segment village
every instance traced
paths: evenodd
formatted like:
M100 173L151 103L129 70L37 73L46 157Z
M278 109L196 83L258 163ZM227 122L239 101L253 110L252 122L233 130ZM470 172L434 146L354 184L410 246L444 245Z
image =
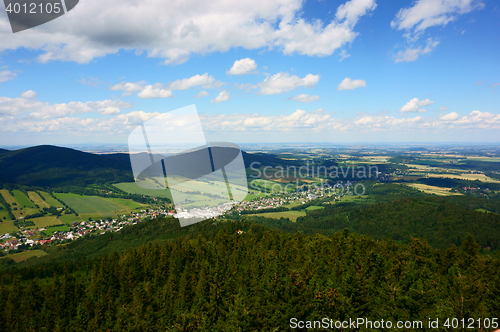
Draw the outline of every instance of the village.
M19 232L0 234L0 250L8 253L40 248L42 246L49 246L67 243L85 236L94 236L101 235L111 232L117 232L128 226L136 225L141 222L162 217L169 216L181 219L199 218L206 219L217 218L222 215L236 213L264 210L287 206L299 206L315 199L330 197L327 203L338 200L349 191L342 188L342 194L338 189L326 188L319 186L306 186L303 190L287 193L277 193L247 201L228 203L215 207L195 208L187 209L180 208L176 211L167 206L161 205L154 208L143 209L137 212L106 219L79 221L72 223L69 231L54 231L52 236L39 236L47 229L43 227L30 228L19 226ZM353 184L349 182L342 187L347 188Z

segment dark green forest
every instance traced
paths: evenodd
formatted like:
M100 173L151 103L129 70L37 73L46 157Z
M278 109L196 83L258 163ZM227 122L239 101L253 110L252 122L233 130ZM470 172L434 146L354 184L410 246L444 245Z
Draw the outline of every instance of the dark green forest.
M251 223L230 222L211 227L218 230L215 235L183 236L174 241L146 245L89 259L47 266L34 266L14 270L8 269L0 274L0 330L5 331L256 331L289 330L289 319L317 320L327 317L334 319L363 317L372 319L399 320L423 320L450 317L478 318L498 316L500 291L500 258L478 254L479 245L469 236L459 249L454 246L446 250L436 250L424 241L412 239L410 245L400 245L391 240L378 241L345 230L329 236L287 233ZM242 228L246 233L235 234Z
M115 234L77 240L64 247L53 247L50 255L14 265L4 258L0 279L0 331L253 331L288 330L290 317L305 320L362 318L392 320L423 320L449 317L466 318L497 317L500 309L500 255L485 255L480 253L480 245L470 236L465 237L459 247L452 245L445 250L436 249L423 240L411 238L408 246L389 239L379 240L351 232L347 229L327 235L285 231L246 221L230 221L216 224L208 221L182 228L174 218L141 223ZM287 219L276 220L275 228L291 225ZM256 217L271 224L273 219Z

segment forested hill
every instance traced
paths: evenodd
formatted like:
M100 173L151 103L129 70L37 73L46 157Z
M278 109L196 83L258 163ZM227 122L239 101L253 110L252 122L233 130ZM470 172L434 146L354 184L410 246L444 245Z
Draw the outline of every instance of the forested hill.
M290 318L301 320L320 320L325 317L335 320L358 319L427 322L429 317L445 322L448 317L481 319L498 316L500 292L500 257L478 255L478 245L469 237L461 247L441 252L435 250L424 242L414 239L409 246L389 241L376 241L364 236L343 231L330 236L285 233L254 224L231 222L212 227L221 230L215 237L199 235L195 237L184 236L174 242L151 244L119 253L108 254L91 260L48 267L43 266L0 272L0 331L257 331L290 330ZM243 234L235 234L238 229L246 230Z
M8 152L0 155L0 181L6 183L15 183L35 186L52 187L68 185L84 185L98 181L107 182L133 181L128 154L100 155L82 152L72 149L46 145L42 145Z
M133 178L129 156L125 153L109 154L93 154L68 148L46 145L42 145L13 151L0 149L0 183L13 183L31 186L49 187L80 186L96 183L106 183L133 182ZM252 154L242 151L243 156L246 167L250 167L253 162L258 162L255 167L271 165L272 166L280 165L297 164L297 161L286 161L267 154Z
M412 237L426 239L434 248L446 249L454 245L460 245L465 239L468 234L472 234L481 246L493 251L500 249L500 215L495 213L489 213L472 210L465 205L458 205L440 197L414 197L412 198L404 198L379 204L364 206L340 205L325 205L324 209L310 212L307 216L298 218L296 223L287 223L280 227L291 232L300 231L308 233L318 233L329 235L337 231L347 228L358 233L367 235L376 239L390 238L403 243L410 243Z

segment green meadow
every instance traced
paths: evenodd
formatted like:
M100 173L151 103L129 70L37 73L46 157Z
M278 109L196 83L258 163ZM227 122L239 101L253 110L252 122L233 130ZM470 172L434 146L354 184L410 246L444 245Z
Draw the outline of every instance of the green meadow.
M56 207L60 207L63 208L64 206L62 203L52 197L49 193L45 192L40 192L48 205Z

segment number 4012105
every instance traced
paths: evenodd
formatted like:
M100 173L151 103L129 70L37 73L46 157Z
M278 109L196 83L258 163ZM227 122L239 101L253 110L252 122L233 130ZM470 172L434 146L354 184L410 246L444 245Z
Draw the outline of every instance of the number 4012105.
M16 3L9 3L6 10L9 14L13 13L17 14L21 13L26 14L41 14L43 13L50 14L52 13L57 14L61 12L61 3L47 3L43 4L43 3L38 4L34 3L26 4L27 3L22 4Z

